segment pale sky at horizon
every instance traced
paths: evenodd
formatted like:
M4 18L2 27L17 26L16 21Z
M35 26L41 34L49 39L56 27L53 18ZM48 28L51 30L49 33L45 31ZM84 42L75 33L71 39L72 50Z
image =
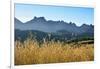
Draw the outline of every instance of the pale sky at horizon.
M46 20L50 20L59 21L60 20L61 21L62 20L66 22L70 22L70 21L75 23L75 24L79 26L83 24L83 23L88 24L93 24L94 26L94 9L93 8L89 8L75 7L61 6L57 7L59 6L48 6L40 5L36 5L32 4L34 5L30 4L15 4L15 17L19 19L20 21L25 22L26 22L34 18L34 16L39 17L45 17Z

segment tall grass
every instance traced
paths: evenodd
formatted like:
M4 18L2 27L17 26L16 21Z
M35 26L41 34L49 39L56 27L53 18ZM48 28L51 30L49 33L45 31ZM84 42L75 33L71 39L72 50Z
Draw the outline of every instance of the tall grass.
M38 41L30 39L28 39L23 42L23 43L19 41L15 41L15 65L19 65L30 64L37 64L52 63L56 63L67 62L71 62L86 61L93 61L94 59L94 49L93 44L75 44L71 43L69 44L61 42L57 41L59 42L50 41L46 41L41 44L38 43Z

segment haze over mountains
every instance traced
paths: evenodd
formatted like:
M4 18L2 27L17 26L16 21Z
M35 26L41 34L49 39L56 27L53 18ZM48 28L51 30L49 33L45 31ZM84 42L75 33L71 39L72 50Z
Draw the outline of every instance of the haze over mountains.
M48 39L52 40L52 39L63 41L70 40L75 39L73 40L78 39L78 40L83 39L90 39L92 38L93 40L94 36L94 26L92 25L82 24L84 25L78 26L74 23L71 22L69 23L62 21L56 21L48 20L48 21L43 17L34 17L33 19L25 23L23 23L19 20L16 18L14 18L15 24L15 40L19 40L19 38L24 41L25 40L26 40L28 36L30 36L29 34L31 30L32 35L34 35L38 41L44 40L42 39L44 38ZM48 33L49 35L50 33L50 39L49 37Z
M16 18L15 19L15 29L24 30L37 30L45 32L53 32L64 31L76 33L78 34L83 33L92 33L92 35L94 31L94 27L95 26L91 25L84 24L80 26L76 26L76 24L71 22L69 23L62 21L56 21L48 20L48 21L43 17L34 17L33 19L25 23L23 23L19 20Z

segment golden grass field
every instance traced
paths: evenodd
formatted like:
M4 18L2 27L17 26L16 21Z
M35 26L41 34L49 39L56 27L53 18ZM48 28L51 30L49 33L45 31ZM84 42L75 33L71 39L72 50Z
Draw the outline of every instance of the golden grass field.
M94 45L92 44L79 44L69 43L71 44L61 42L57 41L59 42L49 41L43 42L41 45L35 40L28 39L23 42L25 43L21 43L20 41L15 41L15 65L19 65L32 64L38 64L53 63L58 63L67 62L71 62L86 61L93 61L94 59Z

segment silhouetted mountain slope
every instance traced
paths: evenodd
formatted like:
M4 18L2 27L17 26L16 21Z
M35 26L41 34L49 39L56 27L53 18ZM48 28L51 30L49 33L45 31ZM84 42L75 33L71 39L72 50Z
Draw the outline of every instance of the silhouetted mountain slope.
M23 41L27 39L29 36L30 38L30 32L32 36L33 34L33 36L37 41L42 42L43 42L43 38L44 39L48 40L46 41L50 40L48 41L52 40L57 41L57 40L66 42L68 40L72 40L70 41L77 40L88 40L93 39L93 34L92 36L86 33L78 35L73 34L73 33L62 30L55 33L49 33L35 30L22 30L24 31L16 29L15 30L15 40L19 40ZM65 34L65 32L66 32L66 33Z

